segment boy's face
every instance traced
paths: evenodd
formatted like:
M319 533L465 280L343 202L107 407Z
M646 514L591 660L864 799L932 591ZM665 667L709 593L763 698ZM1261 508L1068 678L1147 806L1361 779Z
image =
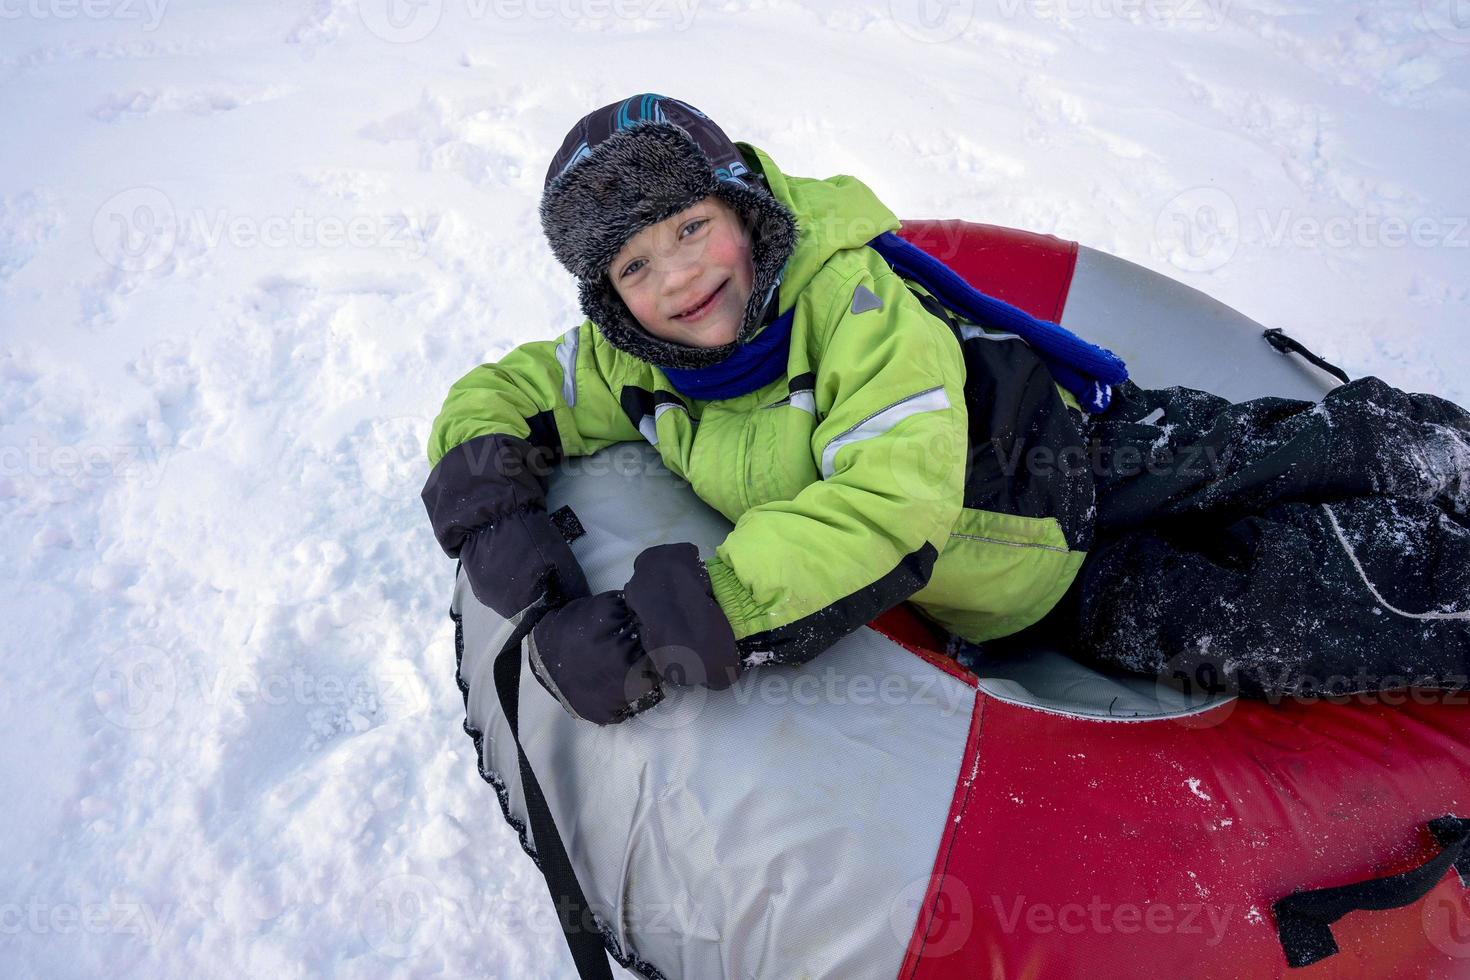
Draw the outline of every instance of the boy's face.
M643 229L625 244L607 270L614 287L635 318L655 337L693 347L715 347L735 341L751 293L754 274L750 242L737 213L718 197L711 195L659 223ZM695 311L696 317L679 316L713 296L712 300Z

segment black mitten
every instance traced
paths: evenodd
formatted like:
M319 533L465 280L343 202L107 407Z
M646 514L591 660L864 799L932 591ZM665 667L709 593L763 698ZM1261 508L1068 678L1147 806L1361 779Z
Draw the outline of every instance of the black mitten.
M582 568L545 511L545 481L550 465L547 452L518 437L501 433L480 436L454 448L437 463L421 494L437 539L447 555L460 559L477 600L508 619L521 612L545 592L556 604L590 593Z
M708 575L693 544L679 543L651 547L636 557L634 574L624 588L574 600L545 614L532 631L531 667L540 684L576 717L604 725L619 722L659 702L668 686L701 685L714 690L728 688L742 670L732 627L712 594Z

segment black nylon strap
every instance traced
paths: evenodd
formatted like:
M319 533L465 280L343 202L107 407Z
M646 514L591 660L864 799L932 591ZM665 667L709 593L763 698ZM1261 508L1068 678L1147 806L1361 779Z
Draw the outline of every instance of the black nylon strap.
M613 980L602 937L591 926L591 913L541 789L520 741L518 719L518 696L522 665L522 643L548 607L539 602L527 611L494 661L493 672L497 695L516 745L523 792L537 857L579 976L584 980Z
M1397 875L1338 886L1294 893L1273 903L1281 943L1290 967L1295 968L1309 965L1338 952L1339 948L1330 930L1331 925L1350 912L1399 908L1420 900L1433 889L1451 865L1457 870L1462 885L1470 887L1470 820L1447 815L1428 822L1429 830L1443 848L1439 855L1417 868Z
M1351 380L1345 371L1315 354L1298 341L1288 336L1279 328L1270 328L1265 330L1263 336L1273 348L1282 353L1289 353L1293 351L1300 354L1316 366L1338 378L1342 383L1347 384Z

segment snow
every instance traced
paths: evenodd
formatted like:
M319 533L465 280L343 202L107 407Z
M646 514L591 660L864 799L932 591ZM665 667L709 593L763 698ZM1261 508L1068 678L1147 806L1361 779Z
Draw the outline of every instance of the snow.
M1204 801L1211 801L1212 797L1202 788L1202 781L1196 777L1188 777L1184 783L1193 795Z
M540 238L535 209L545 166L568 126L585 110L643 90L683 97L799 175L857 174L903 217L961 217L1048 232L1111 252L1183 281L1296 338L1349 372L1470 404L1470 193L1464 180L1470 100L1470 28L1447 0L1373 2L1023 0L937 5L937 22L912 3L643 3L336 0L258 4L156 0L0 0L0 527L5 667L0 686L1 962L6 976L317 977L573 975L542 884L477 772L455 681L448 595L452 565L436 548L419 501L427 428L452 380L523 340L552 338L576 322L575 290Z

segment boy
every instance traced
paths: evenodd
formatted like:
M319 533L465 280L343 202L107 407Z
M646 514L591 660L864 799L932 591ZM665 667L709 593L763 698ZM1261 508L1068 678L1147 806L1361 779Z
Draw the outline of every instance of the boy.
M617 722L656 702L670 683L726 687L749 665L807 660L905 598L953 635L975 644L1015 633L1046 616L1073 584L1092 544L1099 504L1137 496L1137 482L1095 478L1086 468L1007 467L1031 446L1081 447L1093 423L1024 342L956 343L961 327L923 290L901 279L867 243L900 223L861 181L845 176L816 180L786 175L756 146L732 143L712 121L684 102L646 93L593 111L573 128L548 170L540 217L555 256L576 276L585 322L554 341L528 343L456 381L432 430L424 500L441 546L460 561L479 600L509 618L542 600L548 609L532 633L532 671L570 712L600 723ZM666 465L736 526L704 562L690 544L665 544L643 551L625 588L592 596L571 552L545 512L544 477L552 461L640 438L656 446ZM1090 615L1127 581L1117 574L1091 587L1081 608ZM1120 418L1155 394L1126 386ZM1141 425L1129 415L1133 427L1107 435L1121 444Z

